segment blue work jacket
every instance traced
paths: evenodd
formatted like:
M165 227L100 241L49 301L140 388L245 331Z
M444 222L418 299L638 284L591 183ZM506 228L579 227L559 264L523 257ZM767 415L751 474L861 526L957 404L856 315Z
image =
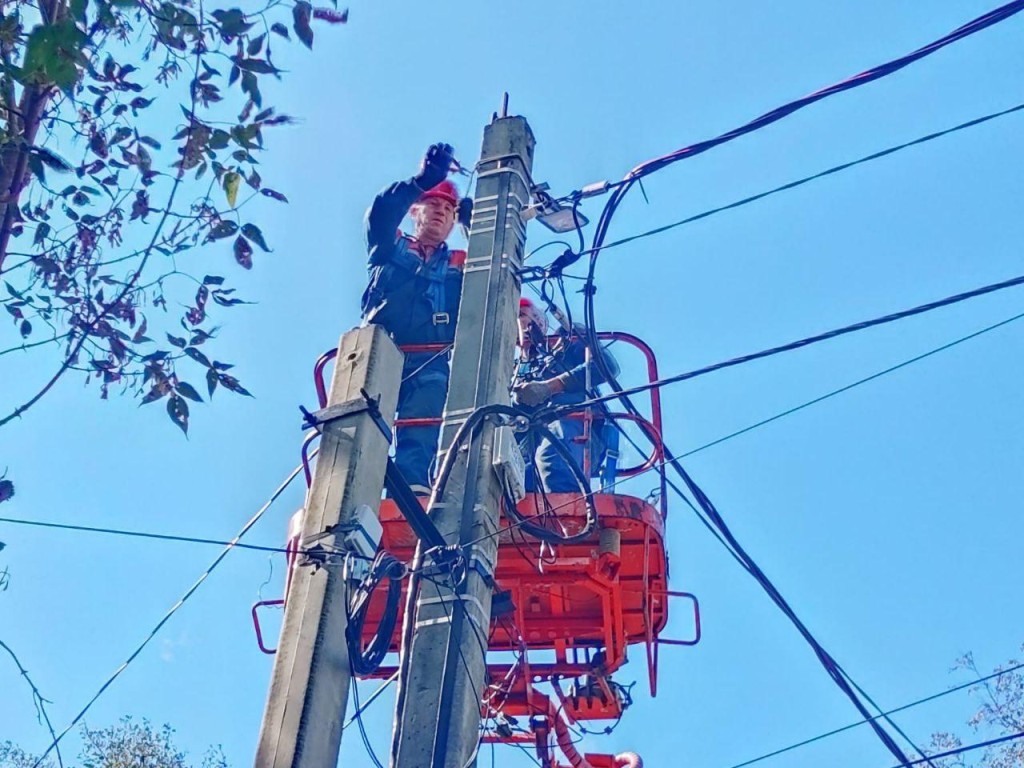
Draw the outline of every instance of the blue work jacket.
M423 192L412 180L395 183L378 194L365 216L369 282L362 298L362 315L365 322L382 325L398 344L453 343L461 295L465 251L452 250L442 243L428 258L424 258L420 245L414 238L399 231L402 219Z

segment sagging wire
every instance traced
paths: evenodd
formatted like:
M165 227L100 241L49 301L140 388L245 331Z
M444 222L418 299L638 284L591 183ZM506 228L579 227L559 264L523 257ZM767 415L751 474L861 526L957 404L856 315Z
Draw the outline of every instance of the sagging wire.
M584 288L586 323L592 356L606 381L629 412L639 417L640 413L600 354L594 312L594 279L598 257L615 211L635 181L674 162L697 154L761 128L819 100L885 76L953 42L1001 21L1024 9L1024 2L1011 2L973 21L941 39L910 54L774 110L735 130L711 140L687 147L643 164L629 173L621 186L617 186L606 204L597 226L591 251L587 282ZM874 706L881 711L827 652L805 626L772 583L735 538L711 501L683 468L667 446L663 445L666 458L700 506L702 514L697 515L715 527L728 543L730 552L760 584L807 641L833 679L865 718L870 714L854 687ZM881 725L872 720L870 725L884 745L906 766L910 759ZM888 716L885 721L922 755L923 752Z
M252 527L256 525L270 507L284 492L302 471L301 463L290 473L261 507L242 527L236 535L193 584L167 612L120 666L116 669L65 728L56 737L42 754L36 760L30 768L38 768L49 754L57 747L60 742L78 723L93 705L140 654L171 618L192 596L233 549L237 547L240 540Z

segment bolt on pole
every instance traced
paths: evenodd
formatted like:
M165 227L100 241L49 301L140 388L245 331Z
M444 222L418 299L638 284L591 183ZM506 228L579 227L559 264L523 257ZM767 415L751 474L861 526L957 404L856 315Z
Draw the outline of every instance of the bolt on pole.
M490 632L491 600L502 489L492 466L494 425L486 421L459 453L443 495L431 515L448 544L478 542L464 549L465 575L457 583L439 578L421 580L414 613L404 620L414 622L411 646L404 648L392 748L392 765L396 768L463 768L474 763L480 735L481 700L486 684L486 649ZM525 118L500 116L485 127L464 276L441 443L443 451L449 447L456 431L476 408L491 404L508 404L516 340L520 277L525 245L524 211L530 200L534 137Z

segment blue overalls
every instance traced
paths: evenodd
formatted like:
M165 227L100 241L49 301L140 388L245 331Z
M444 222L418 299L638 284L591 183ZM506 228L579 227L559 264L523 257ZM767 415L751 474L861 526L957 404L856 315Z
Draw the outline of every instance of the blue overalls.
M362 298L362 321L383 326L397 345L453 344L461 294L464 251L452 251L443 243L426 259L422 256L417 241L397 231L403 217L422 192L411 180L397 183L378 194L366 215L369 284ZM398 401L398 418L436 418L441 416L446 399L449 376L449 352L406 352ZM397 430L395 462L410 485L430 487L430 468L437 451L440 425L402 427Z

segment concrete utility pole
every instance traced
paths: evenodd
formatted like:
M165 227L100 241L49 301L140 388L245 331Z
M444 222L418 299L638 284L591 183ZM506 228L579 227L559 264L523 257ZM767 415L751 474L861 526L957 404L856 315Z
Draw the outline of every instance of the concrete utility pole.
M255 761L256 768L335 768L339 754L342 724L351 680L346 634L346 588L339 563L320 568L300 567L293 574ZM313 542L326 548L343 547L346 524L351 522L354 510L364 504L375 510L379 508L390 442L380 427L382 422L367 405L362 392L379 398L379 412L388 428L393 424L402 367L402 355L380 326L370 326L346 332L340 340L328 407L316 413L323 432L312 485L307 498L301 538L307 548Z
M441 444L447 449L457 429L478 406L508 403L516 337L520 282L517 272L523 261L526 228L521 214L529 203L534 137L524 117L506 117L504 112L485 128L464 277ZM437 580L422 579L416 606L414 634L399 689L391 764L397 768L462 768L473 763L479 737L481 699L486 682L485 656L491 617L491 582L497 554L496 536L473 545L464 553L468 564L465 579L454 590ZM468 543L497 532L501 491L492 463L494 425L487 421L459 455L440 503L430 514L448 543Z

